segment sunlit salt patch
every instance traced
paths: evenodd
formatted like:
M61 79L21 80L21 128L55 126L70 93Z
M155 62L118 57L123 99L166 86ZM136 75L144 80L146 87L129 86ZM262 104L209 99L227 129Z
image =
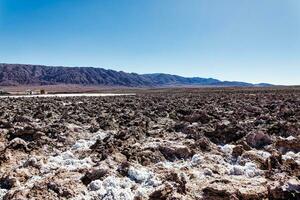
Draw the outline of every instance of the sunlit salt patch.
M99 132L96 132L95 136L91 137L94 139L92 140L97 140L98 139L102 140L108 136L108 134L113 134L111 133L101 131L97 131Z
M229 174L232 175L244 175L251 178L253 177L260 176L262 172L257 168L256 164L251 162L247 162L246 164L245 162L245 166L237 165L233 165L229 166Z
M131 190L130 188L121 189L111 188L107 188L109 189L105 190L105 194L99 196L104 200L132 200L134 199L134 195Z
M62 102L62 105L65 106L72 105L72 103L70 102Z
M227 120L223 120L222 119L221 124L227 126L230 124L231 124L231 122Z
M141 187L155 187L163 183L158 179L156 178L154 173L151 172L145 168L141 167L133 167L131 166L128 171L128 176L131 180L136 182L137 183L141 184Z
M163 183L163 182L154 177L155 178L153 178L146 182L141 184L137 184L136 187L136 189L134 191L135 196L140 198L137 199L149 199L149 194L153 192L156 188L164 184Z
M153 174L144 168L136 168L131 166L128 171L128 174L129 178L135 181L140 183L148 180L153 176Z
M90 148L95 142L94 140L89 140L79 139L81 140L75 141L77 142L73 145L71 149L74 150L86 150Z
M103 140L109 133L101 131L98 131L98 132L90 136L90 138L86 139L81 139L77 140L75 144L71 147L71 150L78 151L84 151L89 149L97 140L98 139Z
M92 181L88 186L88 187L90 191L85 195L80 195L85 199L99 199L108 200L112 199L117 200L133 200L135 195L131 189L132 187L135 183L130 180L131 179L125 178L120 178L112 176L109 176L102 181L98 180ZM78 199L80 198L76 198L74 199Z
M135 196L140 197L140 199L149 199L147 198L152 189L150 188L151 189L144 187L140 186L136 189L135 194Z
M47 163L43 165L41 171L46 172L46 173L52 170L59 169L64 169L69 171L80 170L78 169L88 168L92 167L94 163L92 161L90 157L89 157L82 159L77 159L71 151L67 151L55 156L50 156L48 159Z
M230 156L232 155L233 149L235 146L236 145L225 144L227 145L221 146L220 145L220 149L225 155Z
M205 176L213 176L213 174L212 170L208 168L204 168L203 173Z
M299 166L300 164L300 152L297 153L297 154L291 151L288 152L284 155L282 155L282 158L284 161L289 160L290 160L290 159L295 161Z
M290 141L292 140L295 140L296 138L292 136L290 136L285 139Z
M28 188L32 188L34 185L35 184L40 180L41 180L44 178L40 176L32 176L26 183L26 187Z
M154 141L143 143L143 149L150 148L157 148L161 146L165 146L175 148L186 148L186 145L180 144L177 142L166 140L158 140ZM186 140L188 142L193 140Z
M283 187L283 190L286 191L297 191L299 194L300 190L300 182L299 180L295 178L292 178L288 180Z
M9 190L3 189L0 188L0 199L4 199L4 197L8 191Z
M154 148L158 148L161 143L162 142L158 142L152 141L154 142L148 142L144 144L143 145L143 149L151 148L156 149Z
M137 183L129 178L125 177L121 177L109 176L102 181L98 180L93 181L87 186L88 190L85 194L82 194L73 199L104 199L108 200L112 199L119 200L133 200L136 196L146 200L149 193L153 192L155 187L162 185L162 182L153 183L156 182L151 179L147 180L150 182L145 181L142 183ZM154 182L151 184L151 180Z
M190 165L190 163L186 161L180 160L173 162L167 161L159 162L155 165L160 166L161 166L167 169L175 169L173 168L180 169L185 167L189 167Z
M193 155L193 156L191 160L191 164L192 166L196 166L202 163L204 160L203 156L199 155L200 154L197 154Z
M293 136L290 136L286 138L280 137L280 139L285 140L291 141L294 140L298 139Z
M266 160L267 159L272 155L270 153L265 151L259 150L260 151L256 151L257 155L258 155L262 158Z
M156 187L162 184L162 181L155 176L153 176L153 177L142 184L142 187L147 188L152 187Z
M103 93L70 93L68 94L51 94L33 95L1 95L0 98L26 98L43 97L43 98L50 97L62 97L60 98L67 97L97 97L114 96L131 96L136 94L134 93L121 94Z
M262 150L251 150L246 152L248 153L246 154L251 155L255 155L264 160L267 160L271 155L270 153Z
M88 189L92 191L96 191L101 189L102 187L102 181L100 180L94 180L96 181L92 181L88 186Z
M82 127L75 124L67 124L66 126L70 131L77 132L82 131L83 128Z

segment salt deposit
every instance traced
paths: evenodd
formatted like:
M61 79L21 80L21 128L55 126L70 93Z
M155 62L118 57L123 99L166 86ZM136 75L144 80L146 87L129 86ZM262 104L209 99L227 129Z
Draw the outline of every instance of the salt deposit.
M240 175L238 176L244 175L251 178L257 176L261 175L261 171L257 168L256 164L251 162L246 162L244 166L239 165L235 165L229 166L229 170L231 175Z
M225 144L227 145L221 146L220 145L220 149L225 155L230 156L231 156L233 149L235 146L236 145Z
M0 199L4 199L3 198L7 192L7 190L5 189L1 189L0 187Z
M284 155L282 157L283 160L290 160L288 159L295 160L300 166L300 152L296 153L295 153L291 151L288 152Z
M98 180L94 180L96 181L92 181L88 186L88 189L92 191L96 191L101 189L102 185L102 181Z
M109 176L111 177L108 177L102 181L98 180L91 182L88 187L92 192L89 192L85 195L81 195L82 197L87 198L111 200L111 199L118 200L133 200L134 198L134 194L130 189L132 185L131 181L126 178L118 178L113 176Z
M271 155L270 153L265 151L259 150L260 151L256 151L256 154L260 156L261 158L265 160L269 158Z
M129 178L130 178L135 181L140 183L148 180L152 177L152 173L148 172L149 171L143 168L136 168L131 166L128 171Z
M83 159L79 159L70 151L65 151L67 152L62 152L62 153L56 156L50 156L47 161L47 163L43 165L41 171L45 172L49 172L50 170L65 169L71 171L77 170L85 168L90 168L94 164L91 159L92 158L87 157Z
M68 94L52 94L34 95L0 95L0 98L25 98L42 97L44 98L49 97L98 97L115 96L128 96L135 95L134 93L126 94L122 94L104 93L70 93Z
M193 166L196 166L202 163L203 162L204 162L203 156L199 155L200 154L197 154L193 155L191 162L192 167Z

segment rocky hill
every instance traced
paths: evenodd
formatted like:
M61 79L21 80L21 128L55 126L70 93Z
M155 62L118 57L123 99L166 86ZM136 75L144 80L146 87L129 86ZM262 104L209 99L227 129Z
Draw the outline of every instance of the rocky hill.
M244 82L226 81L222 81L210 78L200 78L198 77L188 78L175 75L156 73L157 74L146 74L142 75L134 73L128 73L120 71L109 70L101 68L87 67L56 67L39 65L17 64L0 64L0 85L4 86L21 85L44 85L67 84L94 85L116 86L139 87L175 86L181 85L206 86L268 86L268 84L260 84L256 85Z

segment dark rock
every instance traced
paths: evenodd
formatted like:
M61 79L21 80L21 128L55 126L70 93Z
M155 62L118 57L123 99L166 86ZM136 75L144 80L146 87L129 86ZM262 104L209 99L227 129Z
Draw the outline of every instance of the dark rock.
M207 137L214 143L217 144L221 144L221 145L229 143L234 142L242 138L246 135L245 131L240 127L237 125L229 123L230 124L219 123L213 131L207 131L203 134Z
M178 175L177 173L173 172L172 172L168 174L167 173L166 180L176 183L177 192L181 194L186 194L186 184L187 182L184 176L183 175L183 174Z
M29 150L27 146L27 142L23 140L20 138L16 138L12 140L11 140L8 145L8 148L16 149L20 149L26 151L28 151Z
M191 151L188 147L184 146L161 146L160 145L159 150L164 156L167 160L173 161L177 159L186 159L191 157L192 156L192 152Z
M181 132L187 125L184 123L176 123L174 126L174 130L177 132Z
M300 152L300 140L299 138L296 138L292 139L278 139L275 144L275 146L280 152L284 154L289 151L292 151L296 153Z
M292 176L299 177L300 175L300 166L296 160L292 159L288 159L284 161L281 162L283 162L282 166L282 170L286 172Z
M73 192L69 189L60 184L53 182L49 182L48 185L48 189L52 190L53 191L59 195L61 197L67 198L71 198L73 196Z
M171 185L168 184L164 186L164 187L157 190L156 190L149 195L149 200L167 200L169 196L170 196L173 191L173 189Z
M8 129L13 127L13 124L10 122L4 119L0 119L0 128Z
M282 160L282 156L281 154L274 151L274 153L273 151L271 155L266 161L267 163L265 164L270 172L272 170L275 169L280 169L283 163Z
M257 148L261 148L267 145L272 144L272 141L269 135L265 134L261 131L257 131L259 132L254 132L247 135L246 138L247 144L251 146L252 147Z
M294 179L290 179L284 183L280 183L282 184L275 186L277 187L268 187L269 197L269 199L275 200L292 199L290 200L294 199L296 200L300 199L300 182Z
M108 174L108 171L105 169L95 169L87 172L86 173L81 179L82 182L86 185L87 185L91 182L95 180L103 178L104 176Z
M225 189L221 189L215 188L208 186L210 187L207 187L202 190L204 195L204 198L207 200L236 200L238 199L237 194L233 194Z
M130 163L128 162L125 162L121 163L122 164L118 167L117 171L123 176L127 176L128 175L128 171L130 166Z
M0 178L0 187L1 189L5 189L9 190L15 186L17 182L16 178L8 176L9 175L4 175L4 176Z
M31 126L25 126L23 127L16 127L8 133L9 137L9 140L11 140L17 137L29 142L36 140L37 140L44 134L38 130L38 129Z
M244 149L242 145L238 145L234 147L232 152L232 156L235 157L241 156L243 154L244 150Z
M155 149L144 150L140 152L138 152L136 156L136 160L144 166L149 165L153 163L157 163L165 160L165 158L163 154L159 151Z
M205 124L203 123L208 123L210 121L210 117L206 114L208 113L202 112L196 112L198 113L194 113L190 115L184 117L183 120L184 120L191 123L195 122L199 122Z
M196 149L197 148L198 148L202 151L210 151L211 149L211 144L210 140L203 136L203 137L200 138L196 140L194 145Z

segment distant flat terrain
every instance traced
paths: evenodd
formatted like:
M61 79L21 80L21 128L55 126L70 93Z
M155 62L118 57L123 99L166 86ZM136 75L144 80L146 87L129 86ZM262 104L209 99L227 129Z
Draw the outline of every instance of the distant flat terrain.
M69 93L65 94L49 94L31 95L4 95L0 96L0 98L30 98L41 97L45 98L54 97L98 97L115 96L133 95L135 95L134 93L130 94L118 94L100 93Z
M119 94L126 93L135 93L170 92L174 93L175 92L202 92L225 91L258 91L262 90L264 91L277 90L275 91L282 90L287 90L292 91L290 90L300 91L300 86L281 86L259 87L224 87L194 86L161 87L132 87L110 86L98 86L94 85L86 86L74 84L60 84L56 85L42 85L44 86L36 85L28 85L6 86L0 86L0 90L6 91L12 94L18 94L20 95L24 94L26 90L37 91L44 90L49 93L53 94L58 93L60 94L65 93L121 93Z

